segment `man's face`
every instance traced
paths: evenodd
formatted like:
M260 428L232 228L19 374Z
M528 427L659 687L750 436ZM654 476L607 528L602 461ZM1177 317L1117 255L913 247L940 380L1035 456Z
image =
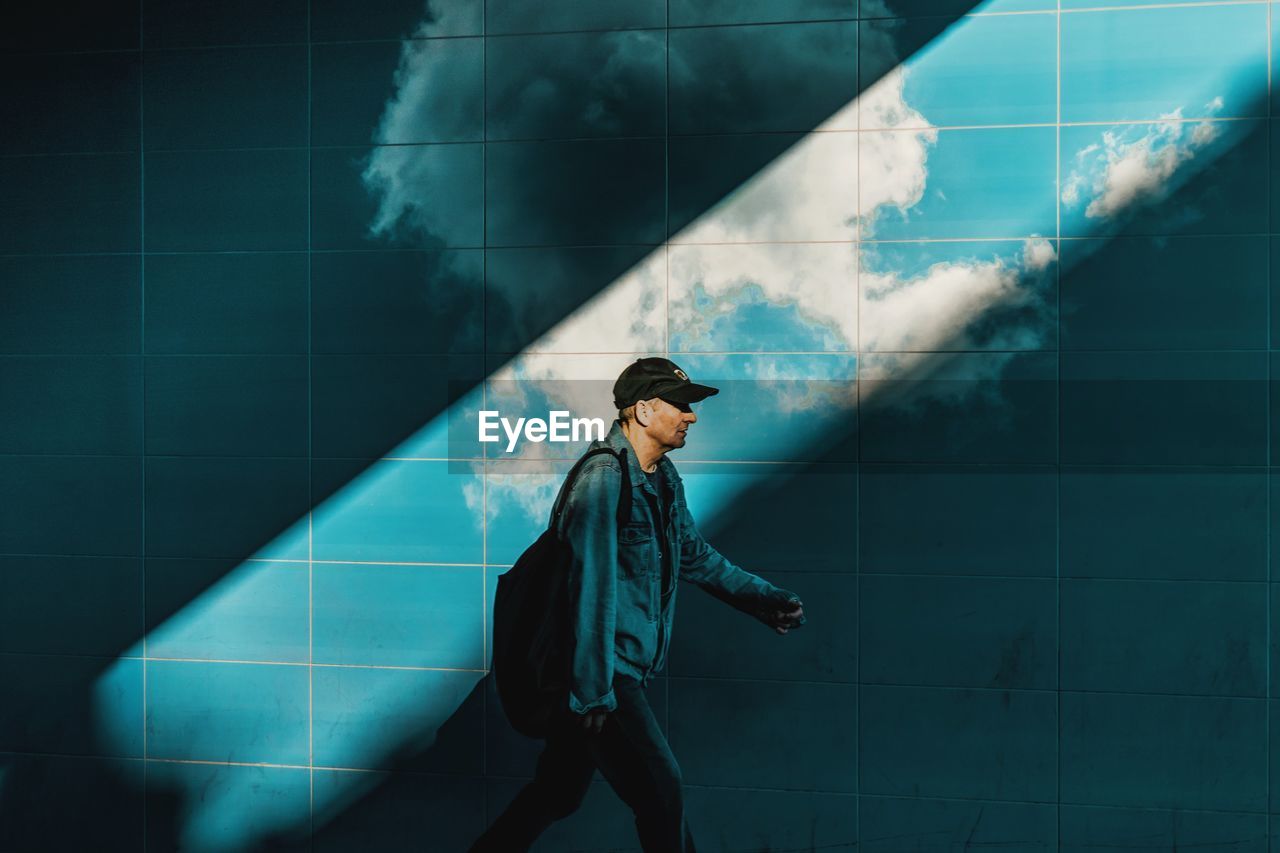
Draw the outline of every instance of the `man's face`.
M671 449L683 447L686 441L686 433L690 425L697 421L697 417L689 404L669 402L660 398L645 401L649 414L646 432L659 445Z

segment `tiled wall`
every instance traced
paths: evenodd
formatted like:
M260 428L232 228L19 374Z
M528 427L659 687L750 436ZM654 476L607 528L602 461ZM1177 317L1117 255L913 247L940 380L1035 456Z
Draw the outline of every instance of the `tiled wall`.
M689 447L675 455L702 531L734 561L803 596L809 624L783 639L685 584L668 669L649 693L684 773L693 832L706 850L1268 850L1280 801L1271 691L1272 384L1272 44L1280 19L1269 2L1148 3L1116 0L455 0L274 0L265 3L109 2L19 13L1 34L0 152L0 850L463 849L531 774L538 747L509 731L485 671L492 585L541 525L555 477L511 478L500 457L473 467L445 421L498 391L484 377L609 380L637 354L665 354L726 393L701 405ZM631 816L599 780L580 813L551 829L538 850L635 848Z

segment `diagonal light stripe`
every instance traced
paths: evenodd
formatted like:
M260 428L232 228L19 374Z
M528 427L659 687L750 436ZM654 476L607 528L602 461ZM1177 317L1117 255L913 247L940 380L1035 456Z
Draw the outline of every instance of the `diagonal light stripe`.
M871 265L863 253L883 223L915 215L930 191L930 161L946 135L906 101L903 88L914 67L942 42L967 38L968 18L852 101L748 181L495 371L488 384L419 430L147 636L147 658L139 641L116 666L137 666L197 648L235 647L238 633L266 621L290 618L258 604L280 599L267 593L290 581L289 568L266 560L296 560L310 571L350 561L373 573L391 567L383 558L413 552L411 563L469 564L475 582L466 586L471 636L452 653L466 664L453 673L427 673L411 684L359 666L323 667L333 677L360 676L336 686L348 704L323 721L309 708L310 726L347 732L338 750L344 766L378 766L410 742L422 748L475 685L488 664L486 609L497 567L489 524L523 517L527 532L541 523L556 485L556 476L509 475L498 462L476 463L472 473L452 472L439 449L448 446L450 417L465 420L498 382L518 379L517 391L588 415L600 412L600 398L574 398L594 386L578 380L610 381L637 354L671 354L701 366L694 378L813 381L818 394L831 394L832 380L908 378L937 369L941 350L992 350L971 378L997 378L1013 352L1042 347L1050 313L1032 310L993 345L969 338L972 323L998 307L1038 305L1041 278L1056 262L1055 234L1005 233L1007 252L983 260L964 254L909 272ZM1063 175L1071 197L1114 219L1130 207L1158 200L1215 156L1215 125L1172 121L1116 132L1113 125L1097 128L1095 151L1080 150L1079 175ZM789 319L779 325L778 340L819 339L821 347L728 357L717 344L719 329L746 303ZM232 849L252 839L228 830L225 810L243 805L228 794L189 802L187 841L201 849ZM759 464L755 476L718 478L716 488L698 491L697 516L714 518L771 469ZM228 727L254 711L225 705L212 693L186 697L195 715L221 706ZM105 737L112 735L114 668L100 681L100 720ZM777 449L786 458L821 440L830 423L794 430L791 446ZM329 787L313 804L318 824L350 798ZM288 650L273 661L323 668L312 647ZM370 174L393 174L413 153L399 148L382 150L397 161L373 164ZM402 70L401 89L384 119L425 83ZM374 635L385 615L352 608L346 615ZM1046 188L1042 218L1056 221L1059 186ZM249 827L262 834L288 828L261 814ZM389 189L379 223L395 219L386 204L406 203ZM437 565L410 566L428 583ZM702 413L708 426L722 414L709 404ZM828 398L827 402L853 409L857 400ZM293 615L313 619L308 600ZM409 199L427 217L430 205ZM778 358L804 350L803 358Z

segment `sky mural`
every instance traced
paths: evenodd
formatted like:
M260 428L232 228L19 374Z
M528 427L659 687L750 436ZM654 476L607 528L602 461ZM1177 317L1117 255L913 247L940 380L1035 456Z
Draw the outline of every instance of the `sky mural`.
M697 380L725 386L722 396L703 405L687 452L689 498L696 518L713 518L780 464L822 458L868 407L967 406L980 395L999 403L1002 382L1026 355L1056 348L1061 266L1086 262L1093 241L1067 252L1063 242L1135 229L1156 235L1231 230L1231 201L1209 194L1168 209L1160 203L1216 163L1225 165L1265 108L1269 77L1270 9L1258 3L1076 12L1029 0L993 0L935 35L887 0L863 0L862 23L792 25L769 46L792 57L785 80L757 58L764 29L623 30L588 39L573 33L547 35L548 51L487 73L482 39L445 38L475 31L474 4L431 3L420 28L404 41L359 174L373 207L365 225L370 246L422 249L491 247L483 268L463 251L445 256L442 281L485 283L486 311L507 320L511 351L483 365L483 381L133 647L100 682L100 729L123 750L158 758L322 768L374 768L410 740L428 741L486 671L489 599L495 578L536 535L576 447L526 443L510 456L469 440L480 407L538 413L560 408L611 420L607 390L619 370L640 354L670 355ZM485 189L537 163L507 163L497 140L535 140L553 122L578 138L662 135L672 161L720 142L710 134L733 130L732 144L778 146L763 168L684 222L678 203L663 213L667 228L614 279L595 282L573 311L547 325L538 281L591 277L592 254L618 253L616 246L555 251L565 201L534 175L508 208L482 215ZM189 849L233 850L287 826L300 810L332 814L371 783L356 773L333 773L293 809L248 798L235 781L191 797L183 837ZM226 747L239 710L229 674L256 661L267 679L296 679L301 725L264 749ZM804 81L847 76L849 99L807 127ZM134 711L121 697L146 660L149 707L145 748L123 723ZM749 115L743 92L795 86L796 114ZM246 624L277 625L279 641L242 643ZM196 680L163 660L221 660ZM203 778L177 763L150 769L195 787ZM724 93L689 108L678 95L696 87Z

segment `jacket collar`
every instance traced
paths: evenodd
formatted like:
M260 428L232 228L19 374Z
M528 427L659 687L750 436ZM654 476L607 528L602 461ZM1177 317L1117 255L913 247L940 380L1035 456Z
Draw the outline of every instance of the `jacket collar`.
M620 422L615 419L602 444L616 451L626 451L626 457L632 484L637 484L645 491L657 497L657 493L648 477L639 465L634 449L622 430ZM658 459L657 465L672 486L680 479L673 464L665 454Z

